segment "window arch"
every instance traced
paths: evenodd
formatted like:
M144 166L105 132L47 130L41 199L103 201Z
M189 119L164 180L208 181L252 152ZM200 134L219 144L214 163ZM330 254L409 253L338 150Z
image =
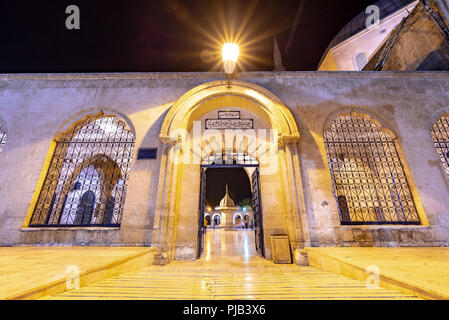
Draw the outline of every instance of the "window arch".
M442 165L447 175L449 176L449 114L445 114L438 120L434 124L432 128L431 134L434 142L435 147L441 159Z
M236 223L240 224L242 220L242 215L239 213L235 213L233 217L233 224L238 224Z
M365 52L359 52L355 54L354 59L355 66L357 71L362 71L364 67L368 64L368 60Z
M113 115L105 115L101 111L99 114L87 116L83 119L72 124L69 129L57 135L55 139L56 144L49 167L29 224L30 227L105 226L120 226L126 192L126 185L131 164L135 140L134 132L128 129L124 121Z
M324 140L336 198L342 224L419 224L420 221L398 152L394 136L377 123L361 115L339 115L332 123L330 128L324 132Z
M219 214L214 214L213 217L213 221L215 226L216 226L220 225L221 217L221 215Z

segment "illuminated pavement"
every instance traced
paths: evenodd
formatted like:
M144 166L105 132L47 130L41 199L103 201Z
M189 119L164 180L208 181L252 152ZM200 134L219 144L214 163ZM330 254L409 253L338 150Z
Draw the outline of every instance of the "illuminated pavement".
M380 288L376 289L367 288L365 282L352 279L310 267L299 267L293 264L287 265L275 264L255 255L253 231L237 231L207 230L204 251L201 259L197 261L176 261L164 266L150 266L136 272L127 273L116 277L101 281L94 285L71 291L55 296L46 297L49 299L232 299L385 299L417 299L415 297L392 290Z
M423 298L445 300L449 300L449 247L443 247L361 247L342 248L329 247L327 248L307 248L310 265L355 279L366 279L366 268L374 268L378 269L381 286L400 290Z
M104 279L126 272L138 270L152 262L152 256L156 250L153 248L127 247L0 247L0 300L19 299L34 299L58 292L66 291L66 281L75 269L80 272L80 284L92 284Z
M222 261L224 259L228 260L229 259L240 262L244 264L248 262L256 257L255 242L255 235L253 230L225 231L221 229L211 229L206 232L203 254L202 255L201 261L218 262Z

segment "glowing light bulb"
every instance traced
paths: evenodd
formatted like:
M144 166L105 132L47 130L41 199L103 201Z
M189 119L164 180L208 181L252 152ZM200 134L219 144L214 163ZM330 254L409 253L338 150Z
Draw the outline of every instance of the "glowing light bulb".
M225 71L227 74L231 74L234 72L236 64L239 54L239 48L237 44L231 43L225 43L223 46L222 53L222 57Z

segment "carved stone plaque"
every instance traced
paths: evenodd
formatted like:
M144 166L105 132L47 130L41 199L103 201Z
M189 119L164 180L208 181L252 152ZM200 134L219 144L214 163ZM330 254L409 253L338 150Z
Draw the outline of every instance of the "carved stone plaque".
M205 125L206 129L253 129L253 119L206 119Z
M253 119L240 119L240 111L218 111L218 119L205 119L205 129L216 129L220 130L229 129L253 129Z
M218 114L218 119L240 119L240 111L219 111Z

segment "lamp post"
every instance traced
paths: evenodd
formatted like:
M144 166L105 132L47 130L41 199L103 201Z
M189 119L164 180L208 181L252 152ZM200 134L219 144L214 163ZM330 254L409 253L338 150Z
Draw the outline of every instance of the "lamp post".
M228 81L228 85L230 88L231 77L235 70L236 64L239 54L239 48L237 44L233 43L225 43L223 46L222 52L222 56L224 68L226 74L226 78Z

